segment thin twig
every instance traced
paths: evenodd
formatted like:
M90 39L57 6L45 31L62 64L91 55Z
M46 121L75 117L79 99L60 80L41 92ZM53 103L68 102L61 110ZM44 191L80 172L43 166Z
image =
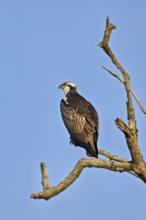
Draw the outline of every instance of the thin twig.
M130 89L130 91L137 103L143 113L146 114L146 110L144 108L142 104L132 89ZM103 69L104 69L108 72L113 76L119 80L120 82L124 83L124 81L119 75L114 73L107 68L103 66L102 65Z
M144 108L142 104L132 89L131 92L131 93L135 99L139 106L141 110L144 114L146 114L146 110Z
M111 160L119 162L129 162L127 159L120 157L116 155L114 155L104 150L100 149L98 149L99 154L100 154Z
M104 69L108 72L113 76L117 78L120 82L124 83L124 80L118 75L114 73L105 67L103 66L102 65L103 69Z

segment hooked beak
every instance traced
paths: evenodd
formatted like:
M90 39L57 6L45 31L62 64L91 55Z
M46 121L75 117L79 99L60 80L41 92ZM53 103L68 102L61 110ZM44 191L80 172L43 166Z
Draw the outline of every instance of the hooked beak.
M62 84L58 86L58 89L63 89L63 85Z

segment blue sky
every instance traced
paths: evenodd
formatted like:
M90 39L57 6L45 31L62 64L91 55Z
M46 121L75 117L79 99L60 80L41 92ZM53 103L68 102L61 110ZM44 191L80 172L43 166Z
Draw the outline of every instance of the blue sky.
M97 45L101 41L105 27L105 20L108 15L117 28L113 33L110 43L113 50L131 77L132 87L146 108L146 82L145 47L146 31L145 22L146 16L145 11L146 1L113 1L85 0L73 1L61 0L51 1L47 0L39 1L28 0L20 1L0 0L0 7L0 132L1 136L0 141L1 150L0 159L1 182L0 180L1 202L0 220L49 219L89 219L93 218L119 220L125 219L144 220L146 207L145 201L146 195L146 185L141 181L125 173L121 174L99 169L85 169L78 180L64 192L48 201L33 200L29 198L31 193L41 191L41 185L40 162L45 162L48 168L51 185L55 185L67 176L79 159L87 156L82 148L75 148L69 144L69 136L63 124L60 114L60 100L64 94L58 90L58 85L66 80L78 84L80 93L89 100L97 109L100 119L100 130L99 147L112 153L131 159L129 154L123 135L115 126L114 119L119 116L126 121L125 92L122 85L102 69L103 65L113 71L118 72L104 53ZM146 123L145 116L141 112L134 101L139 132L139 142L143 153L146 159L145 139Z

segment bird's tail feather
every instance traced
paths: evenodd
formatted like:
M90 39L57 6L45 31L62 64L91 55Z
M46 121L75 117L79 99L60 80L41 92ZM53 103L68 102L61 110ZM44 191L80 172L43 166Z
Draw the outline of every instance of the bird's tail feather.
M93 148L89 145L88 145L85 147L87 156L92 157L98 158L98 149L96 153L94 149L93 151Z

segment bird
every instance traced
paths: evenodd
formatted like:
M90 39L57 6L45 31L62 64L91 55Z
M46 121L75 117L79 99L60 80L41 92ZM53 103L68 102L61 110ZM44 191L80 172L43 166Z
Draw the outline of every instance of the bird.
M82 96L78 93L78 86L73 83L67 81L61 84L60 84L58 88L63 90L64 94L64 96L61 100L60 104L60 108L63 121L69 133L70 137L70 143L76 146L83 147L86 151L87 156L92 157L98 158L98 151L97 142L99 134L99 119L98 114L93 105L89 102Z

